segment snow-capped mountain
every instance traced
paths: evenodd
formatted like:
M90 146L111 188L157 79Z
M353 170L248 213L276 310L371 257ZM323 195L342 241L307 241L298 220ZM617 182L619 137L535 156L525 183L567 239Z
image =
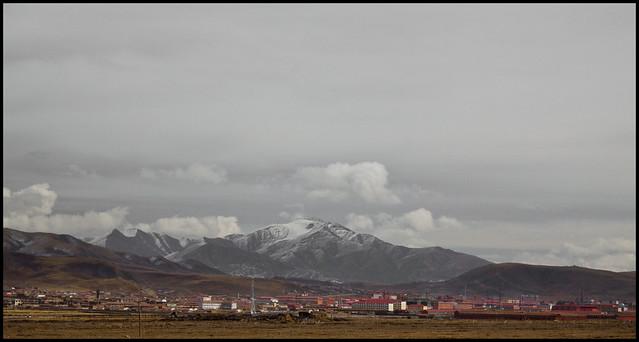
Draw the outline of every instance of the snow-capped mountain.
M21 231L4 227L3 232L3 282L5 286L93 290L97 288L108 290L137 292L141 290L170 289L181 295L193 295L213 292L235 295L238 291L251 292L250 280L230 276L195 259L190 259L177 263L161 257L145 257L129 253L116 252L106 248L93 245L69 235ZM458 293L467 289L475 294L489 296L499 292L512 296L524 293L543 293L557 299L578 296L580 290L606 300L619 300L636 301L636 272L615 272L572 266L548 266L511 263L491 264L473 269L461 275L442 282L417 282L390 284L402 279L389 281L385 284L340 284L336 281L326 282L304 279L277 279L255 281L256 290L265 294L274 293L319 291L323 293L362 293L375 290L420 291L427 289L432 295ZM297 272L306 272L303 276L317 279L325 278L328 271L317 266L320 271L300 268L274 260L263 254L247 251L236 246L230 239L209 239L188 253L209 262L224 264L240 273L269 277L276 273L293 278L298 276ZM370 236L355 233L356 237L349 240L367 245L365 258L372 258L369 262L356 255L346 254L351 263L336 264L334 269L361 266L364 273L351 272L359 277L370 277L370 266L379 263L375 246L379 240L365 241ZM335 227L337 237L341 231L350 236L349 230L335 226L308 230L304 239L321 240L325 238L312 238L313 234L330 232ZM394 271L381 265L374 266L380 277L392 277ZM408 259L416 258L419 262L430 259L417 249L406 254ZM409 273L425 266L403 262L402 271ZM288 236L270 244L270 248L289 240L293 235ZM430 253L439 254L447 250L432 248ZM388 247L387 243L381 242L381 246ZM445 268L451 266L444 261ZM399 254L406 253L399 248ZM390 251L396 250L391 244Z
M277 276L354 282L361 281L387 284L416 281L433 281L449 279L477 267L489 264L486 260L440 247L412 248L390 244L368 234L358 233L342 225L311 218L302 218L283 224L273 224L248 234L232 234L222 238L195 240L178 239L165 235L137 231L134 236L126 236L116 229L104 239L104 245L110 249L147 256L161 256L174 262L182 263L192 260L233 275L268 277ZM101 243L102 239L95 239L94 243Z
M244 250L258 252L264 252L266 248L278 242L286 240L293 240L305 235L324 226L325 222L319 220L303 219L299 219L286 224L274 224L246 235L240 234L230 234L224 238L231 240L236 245Z
M137 254L143 256L160 256L165 257L169 255L183 250L193 245L204 244L201 240L182 238L178 239L165 234L160 234L153 232L149 233L138 229L132 230L125 230L128 234L122 233L119 229L114 229L109 235L88 240L87 242L117 251Z
M194 245L179 252L173 253L167 256L169 260L180 263L194 260L210 267L215 268L232 275L262 277L262 278L278 276L287 274L294 270L291 266L255 252L246 250L239 248L231 241L226 239L220 238L209 239L205 238L203 244L198 245Z
M424 280L442 280L451 278L476 267L490 263L480 258L439 247L415 248L394 245L383 241L370 234L361 234L339 224L313 219L299 219L287 224L271 225L246 235L234 234L225 237L242 249L258 253L293 267L294 271L285 275L312 279L390 283Z

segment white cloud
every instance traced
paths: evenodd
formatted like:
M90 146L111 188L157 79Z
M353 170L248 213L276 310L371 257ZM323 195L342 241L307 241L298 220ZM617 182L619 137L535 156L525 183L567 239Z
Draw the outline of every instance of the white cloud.
M25 231L59 233L66 233L81 237L105 235L115 228L121 228L132 225L126 220L129 208L123 207L117 207L103 212L91 211L76 215L68 214L52 214L52 210L58 195L49 188L49 184L37 184L13 193L9 188L3 187L3 226ZM237 217L216 216L198 217L179 217L161 218L150 224L142 223L136 226L143 230L164 233L179 237L185 236L192 237L218 237L240 232Z
M599 238L593 240L586 244L580 244L567 242L562 244L558 247L545 252L537 252L527 251L513 257L513 261L526 263L552 265L576 265L584 267L617 271L623 271L636 270L636 240L632 239L612 238Z
M431 212L423 208L418 209L405 213L399 216L393 216L387 213L379 213L373 216L355 214L351 213L346 216L346 226L360 232L373 234L383 240L397 244L414 247L423 247L429 245L428 233L439 230L448 229L463 228L464 226L456 219L444 216L434 219Z
M298 169L294 174L293 178L301 182L303 187L307 189L307 196L310 198L320 198L338 202L354 197L360 198L369 203L392 204L397 204L401 202L400 198L387 188L388 178L388 172L383 164L375 162L362 162L357 164L339 163L334 163L324 167L303 167Z
M460 222L457 219L445 216L441 216L436 220L437 224L438 227L445 228L461 228L465 226Z
M91 178L95 179L100 177L99 176L95 171L89 171L84 169L78 165L76 164L69 164L66 171L64 174L67 176L74 177L80 177Z
M14 192L3 186L3 226L26 231L79 234L83 236L103 233L114 228L120 227L125 223L125 219L128 212L127 208L118 207L103 212L89 211L79 215L61 214L51 214L58 196L54 191L49 189L49 184L44 183L33 185L24 189Z
M278 216L288 221L291 221L299 219L306 217L306 215L302 212L296 212L290 213L286 211L283 211L279 213Z
M357 229L358 231L365 232L373 231L374 227L375 228L373 220L369 216L363 215L359 215L351 213L346 216L346 226Z
M53 191L49 189L49 184L45 183L40 184L35 184L27 188L12 193L10 189L3 187L3 209L4 213L13 213L17 215L46 215L50 214L57 198L57 194Z
M283 206L288 209L281 212L277 215L287 221L291 221L307 217L305 213L305 205L302 203L290 203Z
M199 183L208 183L219 184L227 181L227 171L219 166L213 164L207 165L199 163L192 163L185 168L179 167L172 169L152 169L144 168L140 170L140 176L143 178L155 180L162 179L174 179Z
M240 233L240 228L236 217L215 216L199 217L176 217L162 218L150 224L139 224L135 227L145 231L150 231L170 235L176 237L222 237L231 234Z
M79 236L95 236L103 234L115 228L122 227L125 223L128 212L127 208L118 207L102 212L91 211L76 215L64 214L42 215L28 216L30 215L18 215L11 213L7 216L3 216L3 223L4 227L9 227L25 231L41 232L77 234Z

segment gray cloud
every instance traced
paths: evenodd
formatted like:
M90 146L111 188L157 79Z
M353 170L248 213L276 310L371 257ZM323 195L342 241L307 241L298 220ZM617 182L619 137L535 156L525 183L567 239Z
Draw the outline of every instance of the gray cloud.
M100 178L100 177L95 171L91 171L83 169L83 168L76 164L69 164L68 167L67 171L65 173L66 176L75 177L88 177L96 180Z
M368 233L379 237L386 241L405 246L416 247L434 245L429 233L440 230L451 230L456 234L463 234L464 225L455 218L444 216L434 218L431 212L423 207L418 209L395 216L382 212L372 216L350 213L345 217L345 224L359 232Z
M465 248L466 252L481 256L495 262L517 262L558 266L571 265L617 271L629 271L636 270L636 238L631 238L606 237L602 238L587 239L570 242L563 242L550 248L545 248L525 249L491 248Z
M180 167L172 169L154 169L144 168L140 170L140 177L153 180L164 179L173 179L197 182L195 183L205 182L217 184L227 181L227 171L224 169L216 165L205 165L197 162L189 165L184 168Z
M12 193L8 187L3 187L3 226L29 231L37 231L59 233L78 233L82 236L93 234L100 234L122 226L125 222L125 218L128 213L128 209L119 207L103 212L90 211L79 215L57 214L51 214L58 196L56 192L49 189L49 184L36 184Z
M310 190L306 195L310 198L328 199L332 201L339 202L352 198L353 196L363 200L369 203L398 204L402 201L391 190L387 188L388 178L388 172L383 164L375 162L363 162L355 164L339 163L334 163L330 164L325 167L300 167L292 177L299 180Z
M563 243L558 247L552 249L545 252L539 253L524 251L513 257L513 261L551 265L578 265L592 268L619 271L630 271L636 269L636 240L616 238L599 238L592 241L588 241L583 244L578 244L567 242Z
M241 233L237 217L213 216L209 216L200 218L194 217L176 217L162 218L150 224L141 223L134 227L146 231L162 233L175 237L191 237L195 238L208 237L222 237L231 234Z
M515 246L522 249L557 248L563 243L585 245L600 238L634 239L636 212L636 17L634 4L590 5L322 5L46 5L8 4L3 6L3 185L11 189L25 189L34 184L49 183L58 195L55 215L78 215L128 207L127 222L155 222L160 218L237 217L244 231L302 214L340 222L351 212L374 219L380 211L396 218L421 207L459 220L468 230L432 230L422 242L462 248ZM189 168L196 161L205 166L223 165L227 177L216 171L191 172ZM287 208L289 203L302 203L302 208ZM362 161L373 161L379 165L361 166ZM140 179L142 168L152 179Z

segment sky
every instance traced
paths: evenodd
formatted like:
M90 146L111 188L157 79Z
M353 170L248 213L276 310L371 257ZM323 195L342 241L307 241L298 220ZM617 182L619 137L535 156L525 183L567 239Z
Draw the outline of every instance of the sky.
M3 4L3 226L24 230L67 233L82 237L107 235L114 228L134 227L178 236L209 237L250 232L267 225L310 216L337 223L396 244L414 247L439 246L484 257L490 261L582 266L619 271L636 270L636 4L497 5L373 4L112 5L84 4Z

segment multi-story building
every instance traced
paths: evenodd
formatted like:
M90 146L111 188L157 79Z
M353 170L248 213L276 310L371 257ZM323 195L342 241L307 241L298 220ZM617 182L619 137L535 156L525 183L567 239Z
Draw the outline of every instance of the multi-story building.
M352 310L371 311L384 311L393 312L395 308L395 300L381 299L377 298L375 299L367 299L361 300L352 304Z

